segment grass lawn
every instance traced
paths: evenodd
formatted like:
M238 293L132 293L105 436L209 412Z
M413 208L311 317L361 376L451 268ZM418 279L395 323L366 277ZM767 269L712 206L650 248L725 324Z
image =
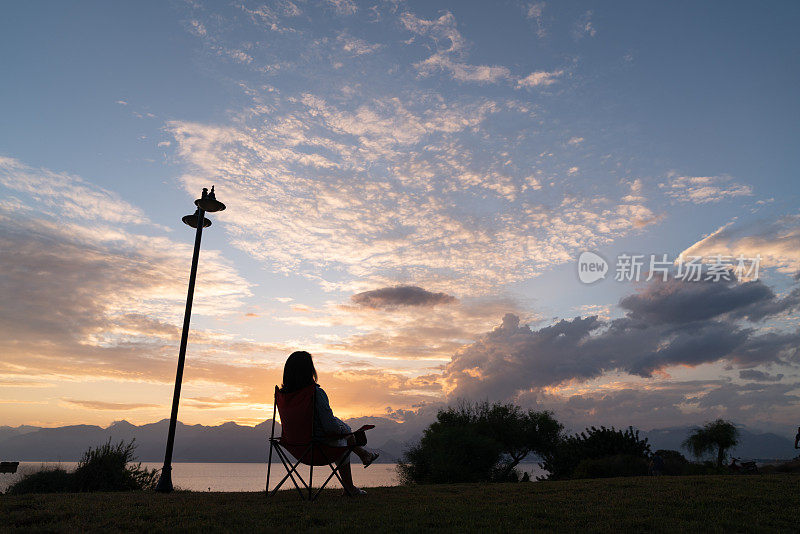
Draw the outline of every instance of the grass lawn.
M269 503L263 493L217 493L177 492L172 494L136 493L62 494L18 496L0 495L0 530L30 531L166 531L276 531L365 532L441 530L452 531L514 531L540 529L562 531L795 531L800 530L800 475L757 475L749 476L651 477L533 483L479 485L473 484L372 488L366 496L345 499L337 490L322 494L314 504L300 501L295 490L281 492Z

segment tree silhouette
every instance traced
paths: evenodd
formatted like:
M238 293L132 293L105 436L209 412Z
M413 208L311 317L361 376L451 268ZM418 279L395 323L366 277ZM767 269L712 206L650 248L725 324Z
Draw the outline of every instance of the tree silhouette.
M423 433L421 440L406 450L398 467L400 478L403 483L445 483L513 480L516 476L515 467L530 454L544 455L560 442L563 426L548 412L526 411L513 404L490 404L486 402L475 404L461 401L457 406L438 411L437 418Z
M579 466L583 463L605 459L613 465L615 458L624 464L621 466L611 466L610 470L620 473L614 476L626 476L640 467L646 472L646 461L649 457L651 449L647 438L640 439L638 430L631 427L625 430L593 426L580 433L564 437L557 445L540 455L542 459L540 466L549 473L546 478L550 480L562 480L576 477Z
M717 451L717 466L721 468L727 450L737 445L739 441L739 432L733 423L722 419L718 419L714 421L707 423L701 428L694 429L683 443L683 447L685 448L697 458L699 458L705 454Z

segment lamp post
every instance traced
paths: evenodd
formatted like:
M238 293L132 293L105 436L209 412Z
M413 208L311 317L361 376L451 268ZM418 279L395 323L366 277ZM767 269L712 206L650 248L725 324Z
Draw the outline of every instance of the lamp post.
M171 492L173 488L171 476L171 465L179 402L185 359L195 283L203 228L211 226L211 221L204 217L205 212L215 212L224 210L226 205L215 199L214 186L212 186L210 193L207 188L203 188L201 198L194 201L197 208L194 214L183 216L182 221L196 230L195 240L186 303L179 353L177 370L164 464L155 491L166 493Z

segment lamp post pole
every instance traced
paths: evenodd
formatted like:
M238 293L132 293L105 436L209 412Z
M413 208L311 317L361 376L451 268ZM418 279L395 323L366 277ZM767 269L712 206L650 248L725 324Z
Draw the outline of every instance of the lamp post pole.
M156 488L158 492L167 493L173 490L171 474L172 466L172 458L179 403L188 337L197 269L203 228L211 225L211 221L204 217L205 211L220 211L225 209L225 205L216 200L213 185L210 193L204 188L201 198L195 201L197 208L196 213L182 217L183 223L196 228L194 247L186 303L180 346L178 362L169 427L164 463Z

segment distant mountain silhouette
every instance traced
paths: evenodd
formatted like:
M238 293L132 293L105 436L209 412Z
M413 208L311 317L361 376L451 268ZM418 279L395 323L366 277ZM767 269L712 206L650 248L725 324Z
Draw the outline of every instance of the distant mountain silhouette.
M159 422L138 426L125 421L117 421L106 428L92 425L77 425L54 428L0 426L0 461L78 461L89 446L97 446L111 438L112 442L136 438L138 458L143 462L162 462L168 423L166 419ZM254 427L244 426L229 422L217 426L189 425L178 422L173 460L177 462L265 462L268 454L267 443L272 421L268 420ZM411 428L394 420L380 417L362 417L345 421L353 428L366 424L375 424L376 428L368 432L369 442L368 447L381 452L380 462L396 462L408 442L418 439L422 429L418 427ZM757 433L741 428L741 443L732 453L737 456L760 459L787 459L796 456L790 438L770 433ZM648 437L653 449L675 449L687 454L680 446L692 427L674 427L639 433L643 437ZM281 425L276 424L276 433Z
M169 421L165 419L159 422L138 426L125 421L115 422L106 428L92 425L77 425L54 428L27 427L0 427L0 459L19 461L78 461L89 446L96 446L106 442L110 438L112 442L135 439L137 446L136 453L140 461L153 462L163 461L165 443ZM230 421L219 426L187 425L179 422L177 426L173 462L265 462L268 454L267 442L272 424L271 419L254 427L242 426ZM390 419L375 417L351 419L347 421L354 429L366 423L376 424L376 429L369 431L369 448L382 452L378 462L395 462L401 454L404 428L402 424ZM276 434L279 434L280 424L276 424Z
M744 428L739 428L740 436L740 444L731 451L734 456L752 459L766 460L771 459L789 459L796 456L793 441L787 437L771 433L759 433L750 431ZM660 449L666 449L679 450L690 459L692 458L687 451L681 448L681 444L694 427L673 427L662 429L657 429L646 432L640 432L640 436L648 438L653 451Z

